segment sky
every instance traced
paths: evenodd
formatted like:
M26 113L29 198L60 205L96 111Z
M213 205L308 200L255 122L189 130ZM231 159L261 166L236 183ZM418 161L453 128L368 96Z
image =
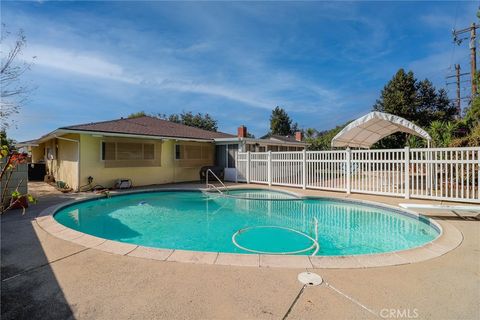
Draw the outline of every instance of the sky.
M464 72L469 71L468 40L460 46L453 45L451 30L463 28L479 20L475 17L479 2L180 2L128 2L124 1L92 2L23 2L1 1L1 20L12 34L23 28L28 44L20 58L29 62L35 57L33 67L22 76L24 83L35 88L18 115L11 119L13 124L7 134L18 141L33 139L63 126L115 119L140 111L155 114L168 114L186 111L208 113L218 120L220 131L234 133L239 125L246 125L251 133L260 136L268 132L271 110L277 106L283 107L300 128L329 129L370 112L383 87L399 68L412 70L419 79L429 78L438 88L446 88L453 99L455 92L454 86L446 86L445 76L454 73L454 63L460 63ZM9 43L2 43L2 51L8 48ZM470 86L464 82L465 95Z

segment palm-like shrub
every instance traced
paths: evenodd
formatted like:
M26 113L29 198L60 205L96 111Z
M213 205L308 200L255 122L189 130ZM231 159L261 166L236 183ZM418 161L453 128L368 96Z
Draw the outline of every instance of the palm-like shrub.
M455 137L457 129L457 124L452 122L433 121L430 125L429 133L432 138L432 143L434 147L447 147L451 144Z

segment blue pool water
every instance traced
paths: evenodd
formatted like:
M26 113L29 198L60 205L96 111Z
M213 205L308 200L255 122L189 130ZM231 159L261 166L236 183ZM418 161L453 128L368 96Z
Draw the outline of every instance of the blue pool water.
M237 232L235 239L239 246L257 251L276 253L297 251L311 246L315 235L315 218L317 223L319 249L316 255L348 255L390 252L419 246L435 239L439 233L428 219L407 215L380 207L338 200L317 198L301 199L289 194L264 190L233 190L228 193L229 197L193 191L168 191L130 194L76 203L59 210L53 217L60 223L70 228L102 238L151 247L203 251L239 253L251 253L233 244L232 237ZM314 249L297 254L311 255Z

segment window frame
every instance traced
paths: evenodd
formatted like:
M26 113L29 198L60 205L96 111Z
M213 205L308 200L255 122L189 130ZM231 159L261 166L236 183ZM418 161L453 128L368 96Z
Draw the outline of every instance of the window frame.
M118 149L117 144L120 141L114 141L108 142L110 141L101 140L100 143L100 161L103 162L107 161L105 158L105 144L108 143L114 143L115 145L115 159L113 160L107 160L110 161L119 161L117 162L126 161L156 161L157 159L157 150L156 143L152 142L125 142L128 143L132 143L141 144L142 146L142 159L117 159L118 157L117 152L118 154ZM146 143L148 145L152 145L153 147L153 158L149 159L145 159L145 147Z
M205 146L204 145L188 144L175 143L174 146L174 161L202 161L211 160L211 158L210 156L206 158L203 157L203 154ZM200 158L177 158L177 148L180 147L187 147L185 146L199 147L200 149ZM184 152L185 154L185 149ZM181 150L180 153L181 155Z

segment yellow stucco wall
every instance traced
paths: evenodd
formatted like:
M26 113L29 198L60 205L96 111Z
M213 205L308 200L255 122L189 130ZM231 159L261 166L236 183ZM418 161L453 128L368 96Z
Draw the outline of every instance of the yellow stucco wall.
M101 142L107 139L103 137L97 137L82 134L80 139L81 141L80 160L80 185L86 185L88 176L94 177L93 185L99 184L105 187L112 187L117 179L122 178L126 178L131 179L134 186L170 183L174 182L195 181L199 179L199 170L203 165L213 165L215 148L213 143L181 142L176 142L173 140L155 140L137 139L136 141L152 143L150 142L155 142L156 154L160 145L161 147L161 166L137 167L105 167L105 162L101 160ZM210 148L212 156L200 162L193 163L189 166L179 166L178 160L174 160L176 143L182 143L202 145L206 145ZM110 141L116 139L108 138ZM118 141L123 141L119 137ZM132 142L132 139L127 140Z
M42 162L45 160L44 158L45 144L41 143L43 144L39 144L39 146L33 147L30 149L31 153L31 159L32 163L37 163Z
M43 158L45 160L47 171L49 174L53 175L56 181L65 181L71 188L76 189L78 186L78 166L77 162L78 156L77 143L72 141L67 141L55 138L45 142L36 147L32 148L32 162L38 162ZM53 159L45 159L44 154L44 150L49 147L53 155ZM62 137L78 141L80 136L77 134L69 134Z
M47 141L36 147L31 148L33 163L45 161L48 173L53 175L56 180L65 182L74 189L87 184L89 175L94 178L93 185L98 184L108 188L113 186L116 180L120 178L130 178L135 186L170 183L175 182L197 181L199 177L199 171L202 166L213 165L215 148L214 143L188 142L184 141L166 140L129 139L97 137L85 134L68 134L61 137L80 141L80 174L78 174L77 155L77 143L56 138ZM101 142L106 141L137 141L151 143L155 143L155 149L156 159L160 158L160 166L132 167L106 167L105 161L101 160ZM175 160L175 148L176 144L203 146L204 150L210 155L207 159L199 160ZM46 159L46 148L50 148L53 153L53 159Z

